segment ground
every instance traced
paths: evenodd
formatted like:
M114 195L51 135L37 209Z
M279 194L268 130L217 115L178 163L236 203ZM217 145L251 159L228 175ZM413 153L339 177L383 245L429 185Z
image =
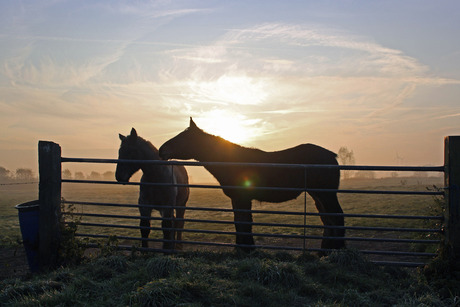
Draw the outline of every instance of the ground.
M26 276L29 272L25 251L23 246L16 246L14 247L0 247L0 280L8 278L22 277Z

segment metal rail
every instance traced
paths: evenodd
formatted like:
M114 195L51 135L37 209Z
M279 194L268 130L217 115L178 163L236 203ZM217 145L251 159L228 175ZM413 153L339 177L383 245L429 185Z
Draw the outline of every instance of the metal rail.
M181 209L195 211L227 212L231 213L238 212L250 212L254 214L260 213L263 214L275 214L307 216L339 216L348 217L367 218L390 219L409 219L432 220L443 220L444 216L423 216L401 215L389 215L367 214L357 214L335 213L319 213L309 212L287 211L260 210L254 209L255 210L239 209L213 208L207 207L192 207L168 206L168 208L177 209ZM91 206L111 206L116 207L139 208L163 209L165 207L156 206L152 205L134 204L105 203L95 202L69 201L63 199L62 203L65 204L84 205Z
M377 194L400 195L444 195L444 192L440 191L400 191L378 190L354 190L332 189L295 188L283 187L260 187L232 186L210 185L186 184L164 183L133 182L100 181L90 180L79 180L63 179L62 182L67 183L103 184L120 185L132 185L141 186L139 185L162 187L170 187L168 186L177 187L202 188L211 189L230 189L259 190L282 191L312 192L328 192L354 194Z
M294 224L272 223L248 222L238 222L239 224L243 224L257 226L269 226L293 228L326 229L341 229L350 230L373 231L414 232L442 233L442 229L414 228L377 227L351 226L339 226L317 225ZM146 220L156 220L161 221L165 220L204 223L227 224L232 225L236 222L230 221L212 220L176 218L150 217L145 217ZM68 213L65 215L81 216L103 218L134 219L139 219L139 216L113 215L93 213ZM101 224L93 223L80 223L80 225L85 225L105 227L116 227L120 226L130 228L141 229L162 230L157 228L125 225L107 224L99 223ZM185 230L177 228L164 228L171 230L188 232L188 230ZM276 236L283 237L283 235L274 235ZM212 233L218 233L217 231ZM439 241L435 242L439 244Z
M200 162L168 160L169 161L161 160L136 160L114 159L79 158L61 157L61 162L93 163L120 163L143 164L166 165L200 166L221 166L225 167L238 166L268 167L281 168L303 168L301 169L310 168L325 168L345 170L355 170L378 171L410 171L433 172L444 172L445 168L444 166L427 166L423 167L415 166L368 166L346 165L307 164L270 163L254 163L232 162Z

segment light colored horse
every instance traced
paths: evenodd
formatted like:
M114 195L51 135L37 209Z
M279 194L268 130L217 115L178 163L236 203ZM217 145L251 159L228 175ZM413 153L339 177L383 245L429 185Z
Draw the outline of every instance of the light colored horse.
M177 218L182 219L184 218L186 203L189 197L189 187L156 186L142 185L140 187L138 204L141 217L140 221L142 241L142 247L148 247L148 243L147 239L150 232L150 221L151 213L153 208L159 211L163 219L162 224L163 232L164 236L163 249L168 250L180 249L180 244L175 245L175 231L171 228L183 229L184 224L184 220L174 220ZM184 166L177 166L157 165L146 163L127 163L117 162L116 175L117 182L128 182L132 175L140 169L143 171L141 183L167 183L188 184L188 176ZM133 127L129 136L119 135L121 142L118 159L129 160L161 160L157 149L148 141L138 136L136 131ZM178 229L176 240L182 240L182 232ZM176 217L174 214L174 209L167 206L171 206L182 207L175 209Z
M209 166L204 166L219 182L223 186L239 186L243 189L229 189L223 188L223 192L231 198L233 209L251 210L253 199L262 201L278 203L294 199L302 193L302 191L283 191L252 189L252 187L258 187L328 189L338 189L340 178L340 170L336 168L312 168L307 170L295 168L244 166ZM274 152L267 152L257 149L243 147L216 136L211 135L198 128L190 117L190 126L185 130L161 146L159 150L160 157L164 159L193 159L203 162L233 162L299 164L314 164L337 165L336 154L319 146L311 144L304 144L291 148ZM323 232L322 249L336 249L345 247L345 242L341 238L345 236L343 212L337 198L337 192L309 191L320 213L335 213L339 215L322 215L321 219L324 225L333 227L326 227ZM251 250L254 243L252 232L252 213L247 211L235 211L234 216L236 231L236 243L247 250Z

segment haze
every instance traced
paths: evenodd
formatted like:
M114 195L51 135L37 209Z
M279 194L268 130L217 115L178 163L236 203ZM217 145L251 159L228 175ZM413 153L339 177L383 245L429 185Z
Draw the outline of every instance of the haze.
M187 127L190 115L203 130L243 145L268 150L278 150L304 143L315 143L336 152L343 146L354 151L357 165L443 165L443 140L446 135L460 135L460 2L454 1L191 1L51 1L1 1L0 10L0 166L13 170L22 166L37 170L37 145L39 140L49 140L60 144L65 157L116 158L119 145L118 133L128 134L132 126L157 147ZM115 165L102 165L98 170L114 170ZM71 171L83 170L81 165L72 165Z

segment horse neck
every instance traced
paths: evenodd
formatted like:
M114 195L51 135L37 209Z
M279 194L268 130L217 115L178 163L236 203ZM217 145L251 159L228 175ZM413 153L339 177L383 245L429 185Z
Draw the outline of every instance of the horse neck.
M160 160L159 153L157 149L149 142L144 140L143 144L141 145L143 146L142 151L142 156L143 156L142 160ZM142 172L143 170L144 175L149 175L154 174L158 172L158 168L161 168L161 165L147 164L142 164L141 166Z

